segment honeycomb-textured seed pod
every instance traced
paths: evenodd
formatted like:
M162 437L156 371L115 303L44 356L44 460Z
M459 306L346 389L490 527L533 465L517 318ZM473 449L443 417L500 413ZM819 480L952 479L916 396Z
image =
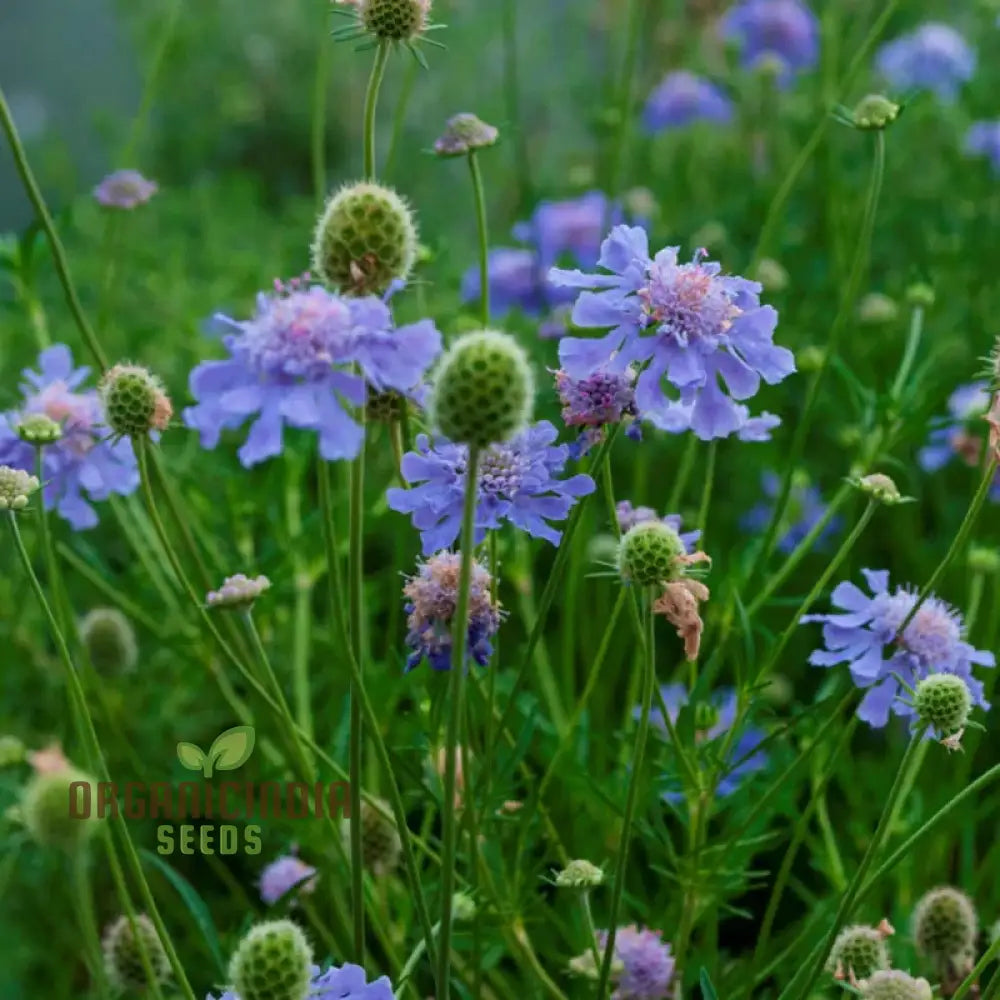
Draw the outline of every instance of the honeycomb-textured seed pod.
M877 971L888 969L890 964L889 954L884 934L877 929L866 925L854 925L843 929L837 937L833 945L827 967L829 972L848 978L852 976L856 979L866 979Z
M685 553L684 545L676 531L660 520L638 523L623 535L619 544L618 563L620 574L624 580L642 586L658 586L679 577L678 557Z
M96 831L96 818L94 813L95 783L89 775L71 766L57 771L38 773L25 788L22 794L21 807L24 823L36 841L42 845L56 847L69 851L76 849ZM75 783L87 783L90 787L90 796L86 790Z
M918 901L913 918L913 935L918 951L939 964L953 963L957 964L966 956L973 952L978 934L978 917L972 900L964 893L956 888L946 886L932 889Z
M530 420L533 407L534 379L526 354L513 337L501 332L487 330L464 335L459 338L443 356L434 377L429 409L432 422L439 431L452 441L481 448L509 439Z
M362 801L360 814L361 819L362 860L364 865L374 877L379 878L391 873L398 867L402 851L402 842L395 821L384 815L368 801ZM349 849L350 843L350 821L345 819L342 823L342 832L345 846ZM390 811L389 804L380 798L379 803L385 811Z
M943 738L959 732L965 727L972 705L970 692L965 681L955 674L931 674L919 682L916 687L914 703L920 721L928 724Z
M400 421L409 412L410 402L406 395L395 390L376 391L370 385L367 390L366 409L366 418L368 422L391 424Z
M867 979L860 981L859 986L864 1000L932 1000L932 991L930 985L926 979L914 977L900 970L881 970L874 973Z
M430 0L361 0L359 15L364 29L381 41L394 42L403 42L413 40L426 29L431 4Z
M306 1000L310 993L311 983L312 950L302 930L289 919L260 923L253 927L240 942L230 964L229 977L240 1000Z
M165 430L172 416L172 406L159 380L145 368L135 365L114 365L105 373L99 385L99 392L104 408L107 425L116 437L144 437L154 430Z
M151 920L144 913L135 917L135 935L127 916L121 916L107 928L103 941L104 966L109 980L119 991L142 991L149 985L149 979L140 950L140 943L145 952L155 982L162 985L170 975L169 961Z
M417 234L412 212L400 196L391 189L374 183L362 182L345 186L331 196L317 224L312 249L313 270L328 284L344 294L359 296L384 294L394 280L405 280L413 267L417 250Z
M139 655L134 628L128 618L116 608L95 608L82 618L79 624L79 633L91 662L98 671L117 672L128 671L135 667Z

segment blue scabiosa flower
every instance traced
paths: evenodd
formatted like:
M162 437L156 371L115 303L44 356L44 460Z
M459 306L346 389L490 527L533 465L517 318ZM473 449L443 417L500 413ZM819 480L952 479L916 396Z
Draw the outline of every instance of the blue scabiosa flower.
M149 201L158 190L158 185L142 176L138 171L125 169L117 171L105 177L93 190L94 197L103 207L131 210Z
M969 155L986 157L990 162L995 173L1000 174L1000 119L991 121L977 121L972 124L965 137L965 150Z
M762 379L770 385L781 381L795 370L793 353L772 343L778 313L758 300L761 284L739 277L721 275L719 264L705 261L706 251L699 251L690 263L679 263L677 247L667 247L650 259L646 232L638 227L616 226L603 244L599 264L608 274L596 274L552 269L550 281L581 290L572 313L575 326L613 329L600 339L562 338L559 347L560 366L569 376L580 379L602 368L623 373L631 365L649 362L636 383L636 403L644 421L674 433L690 428L702 440L725 437L737 432L766 433L767 426L751 426L748 410L737 402L755 396Z
M601 370L577 380L560 370L553 372L556 387L562 406L562 418L567 427L583 427L581 437L571 446L571 453L576 459L602 438L605 426L627 422L626 435L636 440L641 437L637 416L634 387L636 376L634 369L630 368L620 373Z
M900 698L901 686L897 674L912 688L930 673L954 674L967 682L973 704L988 710L982 683L972 676L973 665L994 666L994 654L973 647L963 639L964 625L961 614L936 597L928 597L897 641L896 632L916 603L917 593L900 585L889 591L889 571L864 569L864 574L873 596L868 595L850 581L841 582L832 593L832 602L841 612L803 616L802 623L822 622L825 648L814 651L808 662L824 667L847 662L856 687L867 690L856 715L875 729L886 726L890 713L911 718L915 711L910 704Z
M731 748L725 771L714 791L718 797L726 797L735 792L750 775L768 767L768 756L759 748L767 734L761 729L747 726L743 728ZM712 693L709 704L711 724L695 732L697 744L707 744L725 736L735 723L738 709L738 699L735 690L726 687ZM672 722L676 723L682 708L688 703L689 695L684 684L665 684L660 689ZM665 737L668 731L660 707L655 707L650 715L651 724ZM680 792L669 791L662 796L669 802L680 802L684 798ZM638 706L632 710L634 718L638 719L642 708Z
M982 426L982 420L990 406L990 394L988 384L983 380L957 387L947 402L948 415L931 433L927 443L918 454L918 462L926 472L936 472L957 457L971 467L976 467L979 463L985 441L985 435L975 433L976 425ZM1000 503L1000 474L991 485L989 496L992 501Z
M512 231L516 239L535 248L539 259L539 265L543 273L563 257L568 257L580 267L592 267L597 262L603 236L608 220L618 222L622 218L619 205L611 203L604 193L594 190L574 199L558 201L542 201L529 221L518 223Z
M819 58L819 22L810 8L799 0L745 0L728 10L720 24L723 37L736 42L740 46L742 63L746 68L754 68L771 59L778 61L781 66L779 81L782 85L788 84L796 72L811 69Z
M782 532L777 544L779 551L787 554L796 548L823 517L828 509L818 489L808 482L807 478L795 474L793 479ZM750 531L761 531L769 524L773 511L774 503L780 491L781 480L773 471L762 474L762 490L767 500L751 508L742 520L744 529ZM833 517L816 539L816 548L820 549L827 544L840 528L842 523L840 517Z
M660 931L639 928L633 925L618 928L615 933L614 956L622 965L622 970L616 979L616 987L611 1000L661 1000L669 996L675 965L669 942L664 942ZM606 947L608 935L606 930L597 931L598 946L602 949Z
M129 495L139 484L137 463L130 442L126 439L111 441L97 390L81 388L90 371L85 367L74 368L71 351L66 345L58 344L44 350L38 357L38 369L23 369L24 382L20 386L24 399L20 410L0 415L0 464L34 474L36 463L35 447L21 439L16 429L24 418L44 414L61 427L59 439L45 445L43 452L43 496L46 507L54 510L76 530L92 528L99 522L91 501L107 500L112 494Z
M733 118L733 104L723 90L709 81L684 70L667 74L648 96L643 113L643 122L647 130L654 133L669 129L683 128L698 121L729 123Z
M547 522L564 520L579 497L592 493L596 486L589 476L580 474L559 480L570 452L566 445L554 445L558 433L550 422L541 420L506 442L490 446L481 453L475 522L475 543L480 544L488 529L498 529L505 520L529 534L557 544L562 534ZM404 454L401 470L408 483L419 483L410 489L392 488L386 492L389 508L412 515L413 526L420 530L424 556L452 546L460 532L468 450L441 437L433 442L423 433L416 438L417 451Z
M315 889L317 872L315 868L307 864L293 854L279 857L262 871L259 883L260 895L263 902L269 905L273 904L297 887L299 892L311 893Z
M933 92L942 100L950 102L955 100L962 85L974 76L976 64L975 52L958 32L946 24L930 21L917 29L882 46L876 56L876 69L897 90L921 89Z
M273 294L259 294L255 316L240 322L218 314L215 322L227 332L223 341L231 357L227 360L202 362L190 374L190 389L198 404L183 412L186 424L200 432L203 447L216 448L222 431L239 427L251 416L257 416L238 454L241 462L247 468L282 452L284 425L318 431L320 456L327 461L353 458L359 451L364 432L344 408L344 401L359 407L365 403L367 386L379 391L412 392L441 348L441 335L429 319L394 330L387 303L375 297L342 298L318 286L288 290L281 287ZM347 370L352 363L360 364L363 378Z
M680 514L670 514L660 518L656 510L647 506L634 507L630 501L624 500L616 503L616 512L619 530L621 534L625 534L637 524L660 520L675 531L683 544L685 554L690 554L701 535L701 530L686 532L681 531L682 520Z
M488 279L491 307L500 315L516 308L530 316L540 316L548 307L548 298L536 252L525 248L500 247L491 249L488 254ZM479 300L481 290L480 274L478 266L474 266L463 275L461 292L463 301L471 302Z
M435 670L451 669L451 629L457 603L457 594L461 563L461 553L444 551L438 553L419 566L418 574L408 579L403 589L408 629L406 644L413 651L407 660L406 671L416 668L425 657ZM492 575L474 560L472 570L468 624L467 656L481 666L486 666L493 650L490 640L499 627L501 616L500 605L492 600Z
M368 983L366 971L360 966L347 963L340 967L331 965L326 971L321 971L318 966L312 966L310 1000L393 1000L393 993L390 980L385 975ZM237 993L227 989L217 1000L242 1000ZM206 1000L216 1000L210 993Z

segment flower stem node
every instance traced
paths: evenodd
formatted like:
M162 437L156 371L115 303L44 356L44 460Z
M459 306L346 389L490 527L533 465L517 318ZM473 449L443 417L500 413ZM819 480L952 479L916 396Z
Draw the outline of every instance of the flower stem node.
M39 447L54 443L62 437L62 428L60 424L44 413L32 413L24 415L18 423L16 428L18 436L27 443Z
M571 860L562 870L556 874L554 881L556 887L587 891L600 885L604 882L605 876L601 868L584 859Z
M492 329L465 335L458 339L442 358L433 385L429 408L432 422L443 435L454 442L481 448L508 440L530 420L533 408L534 380L527 355L513 337Z
M8 466L0 466L0 511L21 511L27 506L29 496L39 489L40 484L38 478L19 469L15 469Z
M216 591L210 591L206 596L206 603L209 608L221 609L248 610L259 596L272 585L266 576L260 575L255 578L250 578L243 574L236 574L225 579L223 585Z
M312 249L312 269L329 285L347 296L383 295L395 280L405 281L414 265L417 249L417 232L412 212L403 199L392 189L374 183L360 182L344 186L330 197L316 227Z
M889 969L890 959L885 939L887 935L883 929L862 925L854 925L843 929L837 937L832 948L827 968L838 980L846 979L851 982L861 979L866 979L879 970Z
M927 979L915 978L900 970L880 970L858 983L863 1000L932 1000L932 991Z
M861 130L880 130L885 128L897 119L902 107L881 94L869 94L862 98L854 107L852 116L854 126Z
M98 388L105 412L105 419L115 438L144 437L154 430L161 431L166 429L173 414L172 406L158 378L141 366L124 364L114 366L105 373Z
M937 673L926 677L917 684L914 702L920 721L932 727L941 738L946 738L962 731L965 727L972 707L971 695L965 680L953 674Z
M960 966L973 954L978 934L978 917L972 900L963 892L955 888L946 886L932 889L918 901L913 918L913 936L918 951L929 958L941 969Z
M683 565L679 558L685 554L685 547L676 531L668 525L660 521L651 521L637 524L621 537L618 554L618 567L623 580L642 586L660 586L681 576Z
M253 927L241 941L230 963L229 976L237 994L243 1000L306 1000L311 989L312 950L301 929L289 919L260 923Z
M150 985L141 952L144 951L156 983L163 984L170 975L169 961L152 922L145 914L135 916L135 935L127 916L121 916L107 928L103 941L104 966L109 980L116 989L122 992L141 992Z

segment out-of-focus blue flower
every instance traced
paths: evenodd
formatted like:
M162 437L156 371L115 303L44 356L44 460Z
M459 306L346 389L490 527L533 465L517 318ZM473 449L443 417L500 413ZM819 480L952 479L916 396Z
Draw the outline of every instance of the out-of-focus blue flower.
M974 704L988 710L982 683L972 676L972 665L995 666L994 653L978 650L963 640L964 626L961 614L933 595L924 602L896 642L896 632L916 603L917 593L899 585L890 592L888 571L862 569L873 596L869 596L851 582L841 582L832 593L832 603L843 612L803 616L802 623L822 622L825 648L812 652L809 663L824 667L848 662L854 685L867 691L856 713L860 719L874 728L886 726L890 713L910 718L914 713L912 706L901 699L898 675L912 688L930 673L948 673L961 677L968 685Z
M93 527L98 523L97 513L88 501L106 501L112 494L129 495L139 484L138 468L130 441L124 438L113 442L105 425L103 408L96 390L80 388L89 373L88 367L74 368L72 355L68 346L57 344L43 351L38 357L38 370L26 369L21 372L25 380L20 387L25 400L18 411L0 415L0 463L33 474L36 468L36 447L21 440L16 430L20 420L31 414L44 414L61 426L63 434L59 440L44 447L42 477L44 502L47 509L53 509L77 531Z
M441 334L429 319L394 329L387 304L376 297L342 298L316 286L301 290L258 295L256 314L248 321L236 321L220 314L214 320L227 333L223 341L231 356L228 360L202 362L190 374L190 390L198 404L184 411L185 423L200 432L203 447L216 448L222 431L239 427L251 416L257 416L238 455L245 468L281 453L284 425L318 431L320 456L327 461L355 458L360 448L364 430L344 408L344 401L359 407L366 401L366 383L379 392L391 389L404 393L413 392L441 348ZM355 362L361 367L363 378L347 369Z
M545 312L549 304L544 282L543 273L540 269L537 255L533 250L522 248L498 247L490 250L488 254L488 278L491 310L501 314L516 308L531 316L537 316ZM467 270L462 280L462 298L466 303L479 300L481 287L479 267L475 266Z
M748 776L766 768L768 764L768 756L759 748L767 734L759 728L745 726L731 747L725 769L714 792L719 797L726 797L736 791ZM738 700L735 690L726 687L712 693L710 703L717 713L716 719L711 727L696 732L695 737L699 744L712 742L726 735L733 726L737 718ZM681 710L690 698L684 684L664 684L660 689L672 723L676 723ZM666 735L667 730L661 709L655 703L650 715L650 722L661 734ZM670 791L663 796L667 801L678 802L683 801L683 793ZM633 715L637 720L641 714L641 706L633 708Z
M743 66L752 69L771 59L777 60L782 67L778 82L786 86L797 72L811 69L818 62L820 28L818 20L810 8L799 0L745 0L729 10L723 17L720 26L724 38L737 42L740 47Z
M680 70L667 74L648 96L643 113L643 121L647 130L655 133L663 130L681 128L698 121L729 123L733 118L733 104L723 90L709 81L687 71Z
M312 978L310 1000L394 1000L391 982L385 975L369 983L366 972L361 966L345 963L342 967L331 966L324 972L317 966L311 967ZM242 1000L235 992L227 990L217 1000ZM216 1000L210 993L205 1000Z
M616 928L613 956L622 963L623 969L616 981L616 988L612 995L612 1000L663 1000L670 995L670 988L674 973L675 963L669 942L664 942L660 931L640 928L632 925ZM600 929L597 933L598 947L603 950L607 944L608 932Z
M945 101L955 101L962 85L970 80L975 72L976 54L960 34L946 24L929 21L917 29L882 46L876 54L876 70L898 91L914 89L929 90Z
M297 886L299 892L309 893L315 890L317 872L315 868L307 864L293 854L280 857L263 869L259 883L260 895L263 902L271 906Z
M822 518L826 514L827 506L817 488L799 477L794 476L784 518L784 530L777 543L778 550L787 554L795 549ZM774 502L780 492L781 480L773 471L762 474L762 490L769 501L753 506L742 519L744 529L750 531L762 531L770 522L774 508ZM822 549L840 529L842 522L836 515L828 523L816 540L815 548Z
M681 531L682 520L680 514L670 514L660 518L656 510L647 506L634 507L630 501L624 500L616 503L616 514L620 533L624 534L637 524L660 520L675 531L683 544L685 553L690 554L701 535L701 530L686 532Z
M480 455L475 522L475 540L478 545L490 529L498 529L505 520L529 534L557 544L562 534L547 522L564 520L578 499L596 489L591 477L580 474L564 479L558 479L570 454L567 445L553 445L558 435L554 426L547 421L539 421L507 442L491 446ZM441 437L433 442L423 433L416 440L417 451L403 456L401 471L407 482L420 484L409 489L389 488L386 498L391 509L412 515L412 523L421 534L424 556L451 546L460 534L468 450Z
M978 381L957 387L947 402L948 416L940 425L931 431L927 444L918 453L919 464L926 472L935 472L957 457L971 467L978 467L985 441L984 433L975 433L976 428L983 427L982 417L986 414L990 404L989 385L984 381ZM1000 501L1000 473L990 487L989 498L996 502Z
M766 417L751 425L748 410L737 402L755 396L762 379L769 384L779 383L796 369L791 351L772 343L778 312L759 303L760 284L740 277L722 275L719 264L705 261L705 251L699 251L690 263L678 263L678 247L667 247L650 259L646 232L636 227L616 226L603 244L599 265L609 273L594 274L553 269L549 277L556 283L581 290L572 313L575 326L611 329L610 333L595 339L563 337L558 348L562 370L577 379L601 369L623 372L631 365L649 362L636 381L636 403L643 420L672 433L690 429L702 440L724 437L745 430L755 439L763 438L777 419ZM671 385L671 396L664 391L664 383Z
M93 195L98 202L105 207L131 210L149 201L158 190L158 186L155 182L148 180L135 170L119 170L107 176L93 189Z
M1000 175L1000 118L999 120L974 122L967 132L965 139L965 149L968 154L982 156L988 158L995 172Z
M438 552L420 566L418 574L408 579L403 589L408 629L406 643L413 651L407 660L406 671L416 668L425 657L435 670L451 669L452 645L452 622L457 606L457 593L461 562L461 552ZM486 665L494 650L490 641L499 627L501 616L499 606L492 599L492 578L487 569L473 561L470 589L466 655L482 667Z

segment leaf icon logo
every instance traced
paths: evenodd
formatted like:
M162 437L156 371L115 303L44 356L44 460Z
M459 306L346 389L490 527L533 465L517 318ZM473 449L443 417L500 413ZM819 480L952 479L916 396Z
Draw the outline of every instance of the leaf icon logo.
M177 744L177 755L182 765L191 770L201 770L206 779L212 778L213 770L234 770L247 761L252 753L255 743L255 729L247 725L240 725L229 729L220 734L213 742L207 754L196 744L182 741Z

